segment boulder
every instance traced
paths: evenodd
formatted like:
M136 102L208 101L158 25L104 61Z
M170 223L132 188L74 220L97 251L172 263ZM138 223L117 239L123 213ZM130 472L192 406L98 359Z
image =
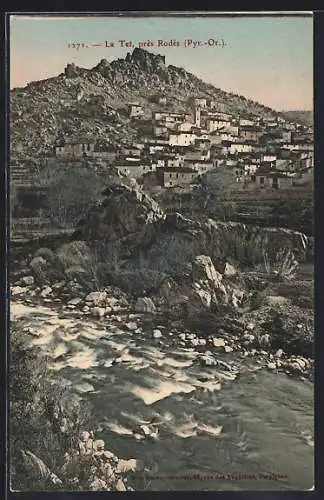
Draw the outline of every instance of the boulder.
M82 442L87 442L90 438L90 433L87 431L81 431L79 435L79 440Z
M22 295L28 292L28 288L19 286L15 286L10 288L10 292L12 296Z
M20 281L21 284L26 286L30 286L34 284L34 277L32 276L25 276L21 278Z
M95 440L94 443L94 447L97 451L104 450L105 446L105 444L104 440L98 439L100 440Z
M244 293L242 290L234 289L232 293L232 298L231 296L232 301L232 305L235 307L233 308L237 308L241 306L243 302L245 294Z
M142 460L134 459L125 460L121 458L118 462L116 469L116 473L125 473L132 472L143 471L144 467L144 464Z
M200 306L204 307L202 308L210 308L212 301L212 293L206 290L199 289L193 291L192 296L189 300L190 300L190 307L194 307L196 304L198 307L199 310Z
M129 322L125 324L125 326L128 330L132 331L135 331L138 327L137 323L133 322Z
M92 316L101 318L104 317L106 310L105 308L95 306L91 309L90 310Z
M153 329L153 338L157 339L162 337L162 333L159 329L155 329L154 331Z
M101 306L106 304L107 297L107 293L104 291L98 291L96 292L92 292L87 295L85 299L87 303L91 303L95 306Z
M96 206L90 209L83 221L79 225L74 238L81 240L98 240L115 241L121 238L130 237L131 244L141 241L146 227L161 219L163 215L162 211L154 200L142 192L138 186L130 186L120 183L118 184L112 184L102 193L105 197L100 207Z
M52 288L48 286L47 286L43 288L40 294L40 296L44 298L47 297L52 294Z
M250 343L254 342L255 338L255 336L254 335L249 333L245 333L242 338L248 342L249 343Z
M228 277L235 276L237 273L237 271L235 267L231 264L227 262L226 261L224 268L223 274Z
M127 491L127 489L122 479L120 477L117 481L117 482L115 487L117 491Z
M225 344L225 340L221 338L212 338L212 345L215 347L223 347L227 344Z
M219 288L221 284L223 278L221 274L216 270L210 257L206 255L198 255L194 260L192 264L192 278L193 282L198 282L208 280L214 287Z
M91 482L89 486L90 490L92 491L109 490L107 483L102 479L96 476L95 477Z
M206 353L199 357L199 359L200 363L204 366L216 366L218 361L211 356Z

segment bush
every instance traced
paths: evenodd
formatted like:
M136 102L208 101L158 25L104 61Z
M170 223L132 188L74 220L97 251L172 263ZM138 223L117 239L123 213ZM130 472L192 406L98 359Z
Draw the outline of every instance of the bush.
M288 249L280 249L271 260L268 253L266 250L263 250L263 260L264 258L263 266L265 271L270 274L275 274L282 278L290 279L294 278L298 269L299 265L292 251Z
M47 261L53 263L55 259L55 255L54 255L53 251L47 248L40 248L38 249L37 249L34 255L34 259L36 257L41 257Z
M60 247L57 252L57 258L61 265L64 270L75 266L84 267L84 264L91 261L91 252L89 246L83 241L73 241L75 242L65 244Z
M270 334L271 348L275 351L281 347L288 355L299 355L309 357L313 357L314 353L314 323L312 314L307 315L305 311L301 311L298 307L282 307L278 306L277 309L271 308L267 313L267 317L261 325L263 333Z

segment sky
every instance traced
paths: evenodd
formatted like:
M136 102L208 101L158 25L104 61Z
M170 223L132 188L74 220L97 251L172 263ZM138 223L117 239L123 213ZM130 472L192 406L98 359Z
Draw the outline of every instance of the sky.
M166 56L166 63L181 67L221 89L243 95L277 110L313 110L313 19L310 13L302 17L274 16L223 17L218 15L205 17L127 17L123 16L103 17L98 16L74 17L47 15L24 16L14 15L10 17L10 88L25 86L29 82L48 78L62 73L67 63L73 62L80 67L91 68L104 58L110 61L123 57L140 43L150 41L154 46L142 46L148 51ZM179 42L179 46L157 46L158 40ZM120 40L133 42L131 47L122 46ZM222 41L225 45L213 45L213 41ZM201 41L201 46L194 46L193 41ZM185 40L192 40L191 44L185 46ZM112 42L114 46L106 47L106 42ZM77 43L86 45L75 49Z

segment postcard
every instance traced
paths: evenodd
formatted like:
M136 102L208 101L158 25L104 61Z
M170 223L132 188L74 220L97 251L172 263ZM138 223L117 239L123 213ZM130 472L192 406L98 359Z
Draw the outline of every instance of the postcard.
M10 385L9 486L12 491L291 491L312 489L314 482L314 271L313 190L314 168L313 106L313 13L125 13L10 14L10 154L8 170L10 182Z

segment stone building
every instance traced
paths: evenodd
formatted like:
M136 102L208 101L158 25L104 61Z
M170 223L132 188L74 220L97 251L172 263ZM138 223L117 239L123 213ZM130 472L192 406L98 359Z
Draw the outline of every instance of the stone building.
M127 106L127 108L128 114L130 118L138 118L143 116L144 112L143 106L138 103L129 103Z
M190 168L184 167L179 168L177 167L167 167L158 169L157 174L158 172L158 178L163 187L170 187L182 185L187 185L193 183L195 178L198 176L198 172Z
M54 150L55 156L59 157L63 157L80 158L85 157L93 152L95 148L96 140L89 138L63 138L57 140L54 146Z

